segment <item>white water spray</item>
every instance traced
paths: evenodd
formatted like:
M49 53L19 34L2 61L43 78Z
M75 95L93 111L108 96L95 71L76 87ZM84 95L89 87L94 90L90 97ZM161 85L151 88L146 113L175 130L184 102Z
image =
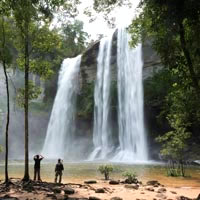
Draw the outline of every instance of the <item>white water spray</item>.
M52 158L50 159L59 158L64 158L64 155L74 148L73 144L74 142L75 120L75 112L76 98L79 87L78 80L79 80L78 73L80 68L81 56L77 56L76 58L69 58L64 60L62 64L61 69L59 74L58 87L57 93L55 98L53 107L50 119L48 126L47 133L42 153L46 158Z
M94 111L94 119L93 138L94 150L90 156L88 160L92 160L96 158L100 159L104 159L111 152L113 148L111 127L110 124L110 87L111 79L110 64L111 52L112 40L112 36L108 38L103 38L100 42L99 51L97 61L97 73L94 92L94 104L95 102Z
M144 127L143 106L143 96L142 73L143 64L142 59L142 48L140 43L135 49L131 49L129 45L130 37L125 29L118 29L117 55L118 77L118 113L119 135L119 145L118 152L113 159L114 161L131 162L140 162L147 161L148 157L147 152L146 136Z

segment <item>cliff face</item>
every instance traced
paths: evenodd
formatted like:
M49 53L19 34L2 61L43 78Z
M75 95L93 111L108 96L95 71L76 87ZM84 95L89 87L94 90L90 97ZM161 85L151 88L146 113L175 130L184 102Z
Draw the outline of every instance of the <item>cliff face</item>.
M97 65L97 59L99 46L100 42L98 40L95 44L90 47L84 52L82 56L81 69L81 80L85 83L90 83L96 79ZM156 53L152 48L152 40L148 40L144 42L142 46L144 66L143 69L143 79L145 79L153 75L153 73L162 68L162 67L159 56ZM117 51L116 53L117 47L116 49L117 43L117 34L115 33L113 37L112 53L111 64L112 80L116 80L117 72L116 61L116 57Z

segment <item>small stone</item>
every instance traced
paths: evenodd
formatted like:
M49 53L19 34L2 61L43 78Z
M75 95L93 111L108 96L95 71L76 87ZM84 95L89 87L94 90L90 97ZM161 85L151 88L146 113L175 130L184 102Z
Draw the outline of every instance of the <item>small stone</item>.
M113 197L109 200L124 200L122 198L118 197Z
M99 188L95 190L95 193L105 193L105 190L103 188Z
M160 185L160 183L156 180L153 180L149 181L145 184L149 185L153 185L152 186L156 185Z
M67 195L57 194L56 197L56 199L61 200L68 200L68 196Z
M60 187L56 187L51 190L56 194L59 193L61 193L61 191L62 191Z
M68 199L66 200L88 200L88 198L84 198L74 197L68 197Z
M98 182L95 180L88 180L83 182L86 184L96 184Z
M63 189L65 194L70 194L68 195L73 194L75 193L75 190L69 187L66 187Z
M9 200L20 200L18 198L10 196L10 195L7 194L2 197L4 198L0 198L0 199L4 200L2 199Z
M152 187L146 187L145 189L149 191L150 191L154 192L154 188Z
M184 196L181 196L177 197L177 200L192 200L189 198Z
M109 184L114 185L120 184L118 183L121 181L112 180L111 181L110 179Z
M199 194L196 200L200 200L200 194Z
M161 193L160 193L155 196L161 199L167 199L167 196Z
M169 191L173 194L177 194L177 192L173 191ZM199 198L199 200L200 200L200 199Z
M166 192L166 188L159 188L157 192L159 193L163 193Z
M91 197L90 195L89 200L102 200L100 198L92 196Z
M130 185L126 185L123 187L130 189L135 189L136 190L140 187L136 184L132 184Z
M47 193L46 196L46 197L55 198L56 198L56 195L51 193Z

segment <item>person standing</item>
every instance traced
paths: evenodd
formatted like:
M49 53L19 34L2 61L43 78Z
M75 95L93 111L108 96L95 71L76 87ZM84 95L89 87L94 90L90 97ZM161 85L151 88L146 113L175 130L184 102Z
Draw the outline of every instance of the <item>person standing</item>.
M40 173L40 163L41 161L44 157L41 155L35 155L33 159L34 159L35 162L34 167L34 182L36 179L36 175L39 182L40 180L41 182Z
M55 171L55 183L57 183L57 179L59 175L59 183L61 183L62 179L62 172L64 169L64 167L61 161L61 159L58 159L58 163L56 164Z

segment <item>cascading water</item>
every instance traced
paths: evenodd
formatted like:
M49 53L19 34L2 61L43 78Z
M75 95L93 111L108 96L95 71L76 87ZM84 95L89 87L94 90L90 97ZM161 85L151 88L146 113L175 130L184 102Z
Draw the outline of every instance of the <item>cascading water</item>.
M69 58L64 60L62 64L61 69L59 74L58 87L57 93L55 98L50 120L48 125L47 134L43 148L42 154L47 158L52 158L50 159L59 158L64 158L64 155L70 151L73 147L74 140L75 120L75 112L76 98L79 87L78 78L78 74L80 67L81 59L80 55L75 58Z
M111 127L110 124L110 82L111 84L110 65L111 51L112 43L112 36L107 38L103 38L100 42L99 51L97 61L97 73L95 85L94 96L94 104L95 102L94 111L94 117L93 138L94 150L90 156L89 155L89 160L92 160L97 158L100 159L104 159L111 152L113 148Z
M130 37L126 30L121 28L122 29L118 29L117 56L118 80L118 114L119 136L119 144L118 153L114 156L113 160L115 161L134 162L147 161L148 157L147 152L146 138L145 134L143 114L143 96L142 73L143 64L142 57L142 48L140 43L136 48L132 49L129 45Z

